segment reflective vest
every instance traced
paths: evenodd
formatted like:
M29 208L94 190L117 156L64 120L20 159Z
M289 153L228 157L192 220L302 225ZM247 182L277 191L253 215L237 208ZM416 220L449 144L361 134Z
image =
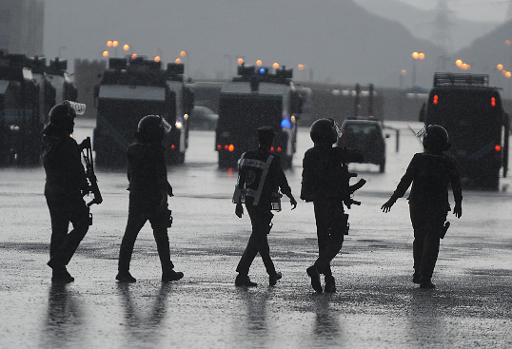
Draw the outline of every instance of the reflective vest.
M263 190L270 167L274 157L273 155L269 155L266 161L246 158L246 153L244 153L239 162L239 167L240 175L245 174L245 179L241 188L237 184L233 198L233 202L245 202L245 197L251 197L253 200L253 205L256 206L259 204Z

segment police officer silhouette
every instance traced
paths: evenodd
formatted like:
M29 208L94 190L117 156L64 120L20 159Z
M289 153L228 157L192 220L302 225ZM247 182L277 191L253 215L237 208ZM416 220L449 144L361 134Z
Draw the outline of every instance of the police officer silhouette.
M306 271L311 280L312 287L318 294L323 291L319 274L325 275L325 292L336 292L336 287L330 264L342 248L344 237L347 227L348 216L344 212L343 202L349 203L350 189L349 182L350 176L347 166L348 162L362 161L362 156L358 153L342 148L332 146L337 142L340 132L334 120L324 118L316 121L311 125L310 134L314 146L306 151L303 161L303 174L301 194L301 199L313 203L317 230L319 256L312 266L308 267Z
M49 123L43 131L43 163L46 174L45 195L50 214L52 230L50 246L50 259L47 264L52 268L52 281L68 283L75 280L67 270L67 266L79 245L89 229L89 210L83 198L88 192L89 186L84 168L81 161L81 152L78 144L71 136L74 130L74 120L77 114L69 102L66 101L53 107L49 112ZM69 222L74 227L68 234Z
M252 232L247 245L236 269L238 274L235 280L235 285L249 287L257 286L257 284L251 281L248 275L250 267L256 255L260 253L269 277L269 285L274 286L283 274L277 272L270 256L268 241L268 235L272 226L271 220L274 216L271 212L273 200L277 199L279 190L290 199L293 210L297 204L292 194L285 175L281 167L280 158L270 152L275 135L272 127L261 127L257 131L259 146L258 150L244 153L239 162L239 176L233 200L236 205L235 214L241 219L244 211L242 205L244 201L250 218L252 227Z
M412 187L409 198L410 217L414 232L413 252L414 260L414 269L413 282L419 284L421 288L429 289L436 288L431 279L439 252L440 238L449 225L445 225L447 214L451 209L448 199L448 185L451 184L455 202L453 213L459 219L462 214L462 194L459 175L454 160L442 153L450 148L448 131L440 125L428 125L423 138L424 152L415 154L405 173L391 197L381 208L384 212L389 212L397 199L403 196L412 182Z
M173 197L172 188L167 179L167 171L162 143L165 135L171 130L171 126L162 118L156 115L147 115L141 119L138 125L136 142L129 146L127 154L128 161L129 197L129 210L127 226L123 237L119 255L118 273L116 279L120 282L136 282L135 278L129 272L130 263L135 241L144 224L149 220L153 231L153 235L156 242L162 269L162 282L176 281L183 277L183 273L174 271L174 266L171 260L168 233L167 229L170 225L171 213L168 208L167 197Z

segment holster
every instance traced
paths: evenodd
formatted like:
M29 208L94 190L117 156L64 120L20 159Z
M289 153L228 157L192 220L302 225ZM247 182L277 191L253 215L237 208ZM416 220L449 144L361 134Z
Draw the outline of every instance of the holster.
M341 211L336 211L333 216L331 225L329 229L329 237L334 240L342 239L344 235L348 235L349 227L348 219L349 215Z
M265 221L267 221L268 219L268 230L267 230L264 232L268 235L269 234L272 227L273 227L273 223L271 221L274 215L269 211L265 218L266 218ZM266 229L267 229L267 227L265 227Z

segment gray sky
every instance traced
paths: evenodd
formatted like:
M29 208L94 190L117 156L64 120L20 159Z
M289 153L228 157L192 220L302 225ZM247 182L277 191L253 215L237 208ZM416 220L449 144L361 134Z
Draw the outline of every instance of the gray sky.
M507 11L509 5L512 1L508 0L448 0L448 3L451 9L460 17L465 18L482 21L501 21L505 18ZM400 1L419 7L427 9L435 8L438 2L437 0L400 0Z

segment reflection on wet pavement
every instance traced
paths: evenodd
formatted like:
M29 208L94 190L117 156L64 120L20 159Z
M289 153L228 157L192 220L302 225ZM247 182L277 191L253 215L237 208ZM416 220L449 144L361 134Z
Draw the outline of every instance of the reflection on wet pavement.
M100 171L97 175L106 200L102 206L93 208L95 222L68 268L77 281L70 285L51 285L47 260L50 223L42 192L44 174L41 169L0 169L0 266L0 348L292 348L512 348L512 266L510 262L512 213L512 193L466 192L463 220L453 221L448 236L443 240L434 279L439 289L433 291L420 291L410 281L412 273L412 236L406 201L400 201L389 215L380 214L379 208L395 186L413 153L419 150L417 141L404 132L401 153L395 154L389 149L388 173L381 175L370 165L355 166L370 183L357 194L363 205L350 210L351 232L333 266L339 292L332 295L313 295L305 269L315 258L317 246L312 205L301 203L292 213L286 208L274 217L274 228L269 237L271 253L284 277L275 288L267 288L268 278L259 258L251 269L251 276L259 285L255 290L234 288L235 267L250 234L248 221L235 219L231 199L236 172L217 171L212 132L191 132L190 152L187 156L187 165L170 169L169 177L177 195L170 202L176 221L170 231L171 251L176 267L185 272L185 278L178 283L161 284L159 263L149 225L139 235L132 271L138 282L131 285L116 284L117 256L126 221L128 199L125 173ZM300 188L302 154L308 146L307 130L300 130L295 169L287 174L295 194ZM90 129L80 129L77 136L85 135Z

